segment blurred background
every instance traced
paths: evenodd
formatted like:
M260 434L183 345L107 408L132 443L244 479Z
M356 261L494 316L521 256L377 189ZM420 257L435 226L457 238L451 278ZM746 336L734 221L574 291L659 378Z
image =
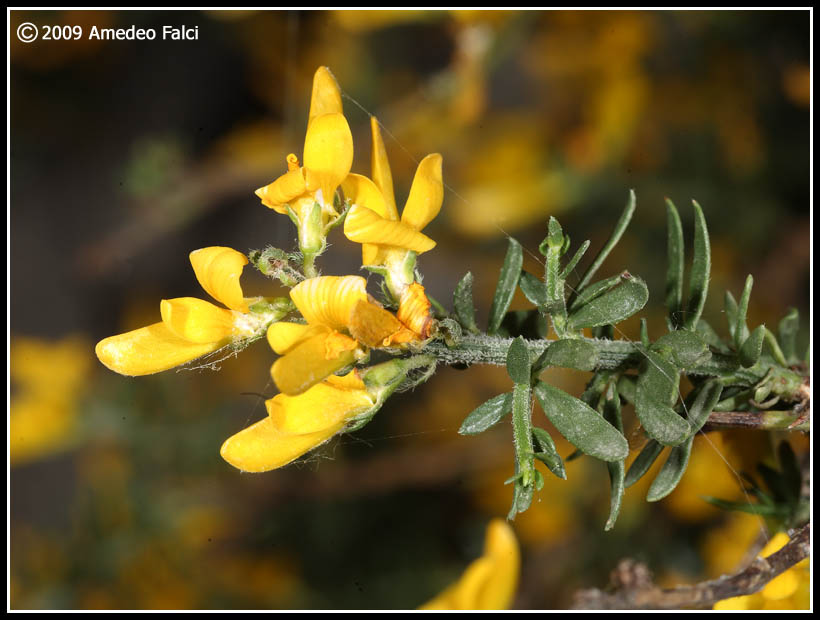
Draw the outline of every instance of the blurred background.
M274 356L264 341L210 369L181 370L140 378L124 378L105 369L92 353L98 339L158 321L160 298L203 296L186 259L191 249L223 244L243 251L273 245L291 249L295 235L289 220L262 206L252 192L284 173L287 153L301 154L313 72L328 64L340 83L356 149L354 171L370 175L369 113L382 121L400 206L405 200L416 164L428 152L442 152L447 189L441 215L425 230L439 245L419 260L428 291L447 305L453 288L466 270L474 273L479 321L485 321L509 233L530 251L524 266L537 274L537 247L553 214L576 245L587 238L600 248L634 187L639 206L631 227L600 275L628 269L646 279L652 295L645 311L653 338L664 332L665 196L677 202L691 244L693 197L703 206L712 236L713 275L705 316L725 336L722 300L726 288L739 295L748 272L755 276L749 323L774 325L791 305L809 317L810 121L809 12L579 12L383 11L296 12L14 11L10 12L10 311L10 606L15 609L76 608L416 608L453 581L481 551L486 523L510 508L513 459L510 428L503 424L477 437L458 437L460 421L479 403L510 387L504 368L443 369L417 390L391 398L372 423L354 435L339 436L299 463L268 474L242 474L219 458L222 441L265 415L263 401L275 394L268 372ZM567 482L550 476L531 509L513 522L524 553L517 608L566 608L577 588L603 586L619 558L645 560L663 585L691 583L735 570L761 534L757 518L721 513L699 497L742 498L736 471L753 471L756 461L769 458L774 439L762 433L735 432L698 438L689 469L677 491L654 505L643 501L652 475L628 490L616 529L603 533L610 502L605 464L584 457L567 464ZM118 28L197 27L198 41L21 41L12 33L22 24ZM320 266L326 275L358 273L361 250L336 231ZM246 295L278 295L279 288L248 268L242 280ZM549 381L579 395L588 374L551 371ZM627 323L622 337L637 338L637 321ZM796 449L806 452L806 439L791 437Z

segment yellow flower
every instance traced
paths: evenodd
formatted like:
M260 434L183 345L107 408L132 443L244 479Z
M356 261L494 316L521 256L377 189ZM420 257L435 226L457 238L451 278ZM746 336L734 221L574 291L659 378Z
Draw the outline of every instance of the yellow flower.
M266 402L267 417L234 435L225 441L221 449L221 455L229 463L242 471L263 472L282 467L328 440L343 429L353 418L371 411L377 404L377 399L369 393L364 383L355 370L342 377L332 376L296 396L279 394Z
M512 528L503 519L494 519L487 528L483 555L469 566L459 580L419 609L426 610L496 610L509 608L513 601L518 583L520 567L520 557L518 545Z
M334 197L337 188L349 173L353 158L353 146L351 130L342 112L341 94L337 82L327 67L319 67L314 76L308 124L304 147L304 165L300 165L298 158L293 153L287 156L288 172L255 192L264 205L282 214L289 214L299 228L299 244L303 254L318 255L324 248L328 225L339 216L334 206Z
M250 311L249 305L262 301L262 298L244 298L239 281L242 271L248 260L244 255L230 248L215 246L192 251L189 257L198 281L211 296L229 308L225 309L200 299L187 297L160 301L162 321L139 329L107 338L97 344L96 353L101 362L110 369L123 375L138 376L156 373L185 363L217 350L235 341L253 337L260 333L270 321L278 318L286 312L265 303L259 312Z
M809 609L810 578L809 559L806 558L772 580L761 590L754 594L730 598L720 601L712 607L716 610L753 610L757 609L774 610ZM778 532L761 551L760 556L765 558L780 550L789 540L789 536L783 532Z
M393 315L379 306L366 292L364 278L357 276L323 276L304 280L290 290L291 299L308 324L284 322L274 323L268 330L268 341L274 351L281 356L272 366L271 375L280 391L289 395L300 394L334 373L364 357L368 348L386 346L412 340L416 337Z
M427 155L418 166L404 210L399 218L394 196L392 177L377 118L371 116L372 144L372 180L357 174L349 174L341 185L345 195L353 204L345 220L344 232L349 240L362 244L362 263L368 267L383 267L386 281L393 295L399 300L408 286L414 282L414 270L417 254L433 249L436 243L420 231L439 213L443 199L442 160L440 153Z

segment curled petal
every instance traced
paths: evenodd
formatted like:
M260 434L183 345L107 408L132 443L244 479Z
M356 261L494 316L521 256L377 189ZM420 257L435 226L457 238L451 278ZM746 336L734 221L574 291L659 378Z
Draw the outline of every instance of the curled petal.
M196 250L190 253L189 257L199 283L210 296L219 301L229 308L241 312L248 312L248 307L245 301L240 283L240 278L244 267L249 261L245 255L231 248L215 246Z
M398 217L394 210L391 212L388 207L383 194L373 181L362 175L351 173L346 178L342 184L342 189L346 198L351 200L352 204L368 208L384 218L397 221Z
M195 298L186 297L167 300L162 300L160 306L163 323L178 337L193 343L203 344L222 341L230 338L235 333L233 312L219 307L206 301Z
M392 176L384 144L381 135L379 123L375 116L370 116L372 140L371 163L372 177L375 184L378 188L383 196L390 214L389 219L398 220L398 214L394 194Z
M337 82L335 78L328 68L323 66L318 68L314 75L310 108L309 115L309 123L317 116L329 114L342 114L343 111L340 90Z
M356 303L360 300L367 300L366 281L360 276L321 276L302 281L291 289L290 296L299 311L310 325L324 325L336 331L342 331L347 329L352 311Z
M322 444L342 429L343 424L339 424L335 427L329 427L317 432L299 435L283 433L276 428L271 417L266 417L229 438L223 443L220 454L229 463L240 470L250 472L262 472L272 470L283 466Z
M312 387L302 394L295 396L280 394L266 402L266 407L275 427L284 433L301 434L320 432L330 428L337 428L352 418L371 409L376 404L364 389L342 389L325 381Z
M425 157L418 166L405 207L402 213L401 221L419 232L439 213L443 199L442 162L441 154L432 154Z
M353 363L356 359L356 350L336 351L336 357L327 358L328 353L326 341L327 337L321 334L307 339L296 346L272 365L271 376L281 392L288 395L296 395L302 393L332 374Z
M431 314L431 304L424 291L424 287L420 284L416 283L412 283L404 292L401 298L397 315L399 321L408 327L422 339L429 338L433 322Z
M323 200L328 204L332 204L334 192L350 172L353 158L353 148L352 135L347 122L342 114L325 114L313 118L310 122L305 139L304 158L307 185L311 192L321 188Z
M225 343L215 342L199 344L178 337L163 322L104 339L98 343L95 350L97 356L104 365L115 372L129 376L142 376L164 371L196 359L220 348Z
M267 340L271 347L277 354L282 355L286 354L297 345L311 337L321 334L327 335L331 332L330 328L322 325L309 325L287 322L275 322L268 327L267 336Z
M344 232L348 239L355 242L366 244L377 244L402 248L420 253L434 249L436 242L405 223L385 219L369 209L355 206L349 211L344 224Z
M350 320L349 329L352 336L358 341L369 347L378 347L385 346L387 340L388 344L390 337L400 331L402 326L399 320L388 311L366 300L360 300L354 307Z
M281 176L271 183L263 187L256 190L255 193L261 200L264 205L283 214L287 214L287 204L308 193L308 191L304 168L297 168L288 172Z

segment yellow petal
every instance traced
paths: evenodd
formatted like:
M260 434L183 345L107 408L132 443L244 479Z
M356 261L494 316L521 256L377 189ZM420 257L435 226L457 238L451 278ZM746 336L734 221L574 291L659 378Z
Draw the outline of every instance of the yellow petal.
M771 601L784 599L793 595L797 590L800 584L800 576L797 571L791 570L787 570L770 581L759 593L766 599Z
M229 438L223 443L220 454L229 463L240 470L250 472L264 472L284 466L292 461L325 442L342 429L343 424L326 428L319 432L300 435L285 434L278 430L269 416Z
M304 169L302 168L289 171L268 185L256 190L255 193L261 200L264 205L275 210L280 213L285 214L287 213L286 205L291 202L304 195L308 192Z
M359 243L377 244L402 248L420 253L428 251L434 248L436 244L433 240L404 223L385 219L369 209L355 206L348 213L344 225L344 232L349 240Z
M442 164L441 154L432 154L425 157L418 166L405 207L402 213L401 221L419 232L439 213L443 199Z
M719 601L713 605L713 610L725 611L738 610L747 610L753 608L755 601L755 597L750 595L743 595L745 596L733 597Z
M421 284L413 283L404 292L401 298L397 315L398 320L409 328L422 339L428 338L433 324L433 319L431 315L431 304L427 297Z
M385 341L398 332L403 327L398 319L388 311L366 300L359 300L354 308L350 320L349 331L355 339L369 347L378 347L385 346Z
M355 369L343 376L333 375L329 377L323 382L339 389L354 390L364 390L366 387L364 383L361 379L358 371Z
M343 111L340 90L337 81L328 68L323 66L318 68L314 75L309 116L309 123L316 117L327 114L342 114Z
M383 196L390 214L387 219L398 220L398 214L394 194L392 176L384 144L382 138L378 121L374 115L370 117L371 124L372 144L371 161L372 177L375 184L378 188Z
M302 324L287 322L277 322L270 325L267 332L267 336L268 342L273 350L279 355L283 355L292 349L297 345L311 337L321 334L329 334L331 330L327 326L317 325L313 326Z
M307 339L296 346L272 365L271 375L279 390L283 393L289 395L301 394L322 380L354 362L356 358L355 351L341 351L335 359L327 359L326 336L321 334Z
M101 362L111 370L127 376L140 376L160 372L181 365L218 349L225 343L215 342L204 344L196 344L176 336L164 323L160 322L149 326L104 339L97 344L95 351Z
M366 283L365 279L359 276L322 276L302 281L291 289L290 296L299 311L310 325L324 325L336 331L342 331L347 329L352 311L356 303L360 300L367 300Z
M231 248L215 246L196 250L190 253L189 257L199 283L209 295L229 308L241 312L248 312L248 307L245 301L240 283L240 278L244 267L249 261L245 255Z
M233 315L231 311L216 306L206 301L195 298L187 297L161 301L161 313L163 322L176 336L192 343L204 344L222 341L230 338L234 332Z
M304 434L320 432L330 428L337 428L353 417L372 408L375 403L364 389L351 390L338 388L323 381L298 396L291 396L280 394L266 402L266 407L275 427L284 433L295 434Z
M312 191L321 188L323 201L332 206L335 191L349 173L353 158L353 148L352 135L347 122L342 114L325 114L313 118L309 124L305 140L304 157L304 166L308 188Z
M373 181L362 175L352 173L347 176L342 184L342 189L346 198L350 200L353 204L368 208L384 218L397 221L398 218L395 212L391 213L388 208L382 193Z

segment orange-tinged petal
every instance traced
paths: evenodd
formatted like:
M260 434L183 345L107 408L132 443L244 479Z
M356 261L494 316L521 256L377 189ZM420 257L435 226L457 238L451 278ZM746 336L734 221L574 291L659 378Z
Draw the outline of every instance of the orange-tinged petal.
M269 416L229 438L223 443L220 454L229 463L240 470L250 472L262 472L272 470L283 466L322 444L342 429L343 424L326 428L318 432L300 435L286 434L277 429Z
M443 199L442 164L441 154L432 154L425 157L418 166L411 188L410 193L401 217L401 221L419 232L440 212Z
M140 376L161 372L188 362L219 349L225 343L217 342L198 344L178 337L163 322L104 339L97 344L95 351L101 362L111 370L127 376Z
M360 300L354 307L350 320L349 331L354 338L369 347L378 347L385 346L385 341L401 330L402 326L398 319L388 311L366 300Z
M321 276L302 281L291 289L290 296L299 311L310 325L324 325L339 332L347 329L352 311L356 303L360 300L367 300L366 283L365 279L359 276Z
M195 298L187 297L161 301L161 313L163 322L175 335L192 343L203 344L222 341L231 337L234 331L233 315L231 311L218 307L206 301Z
M248 307L245 301L240 283L240 279L244 266L248 264L248 258L243 254L231 248L215 246L196 250L190 253L189 257L197 279L206 292L229 308L241 312L248 312Z
M387 219L398 220L398 213L395 200L392 176L384 144L381 135L379 123L375 116L370 116L372 140L371 167L373 180L383 196L390 214Z
M324 383L328 384L338 389L353 390L364 390L366 387L359 375L358 371L355 369L343 376L333 375L327 378Z
M306 194L308 191L304 169L295 169L290 171L279 177L271 183L263 187L256 190L255 193L261 200L264 205L275 210L280 213L287 214L287 204Z
M340 389L323 381L298 396L291 396L280 394L266 402L266 407L275 427L284 433L295 434L303 434L319 432L329 428L336 428L358 414L364 413L374 406L374 401L363 389L355 390Z
M304 155L304 166L308 188L312 191L321 189L323 202L332 205L335 191L349 173L353 158L353 148L352 135L347 122L342 114L325 114L313 118L309 124L305 140Z
M335 78L328 68L323 66L318 68L314 75L309 116L309 123L317 116L329 114L342 114L343 110L340 89Z
M292 349L272 365L271 376L281 392L288 395L296 395L304 392L322 380L354 362L356 358L355 351L341 351L335 359L327 359L326 336L321 334L307 339Z
M344 224L344 232L348 239L354 242L398 247L422 253L433 249L436 244L433 240L404 223L385 219L369 209L362 207L354 206L349 211Z
M359 346L357 341L345 335L335 331L331 331L325 338L325 359L330 360L334 360L347 351L354 351Z
M428 338L433 324L433 319L431 315L431 304L425 294L423 285L417 283L413 283L403 292L400 302L397 314L398 320L408 327L422 339Z
M352 173L347 176L342 184L342 189L346 198L351 200L352 204L367 208L373 211L382 217L391 220L398 220L397 215L389 210L382 193L373 181L362 175Z
M311 337L321 334L327 335L331 332L330 328L320 325L310 325L288 322L275 322L268 327L267 335L267 339L270 346L277 354L281 355L285 354L297 345Z

